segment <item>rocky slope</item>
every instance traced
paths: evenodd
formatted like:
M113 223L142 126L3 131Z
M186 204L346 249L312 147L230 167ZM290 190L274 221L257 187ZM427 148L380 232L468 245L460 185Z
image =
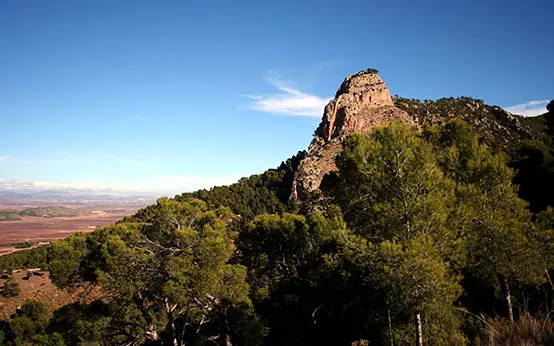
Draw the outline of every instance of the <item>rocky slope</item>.
M512 146L520 141L533 139L541 135L544 127L537 117L524 117L513 114L497 106L488 106L484 101L468 97L450 98L443 98L435 101L427 100L422 101L418 100L402 98L396 96L392 99L397 107L404 110L421 126L439 124L450 119L459 118L469 123L476 129L485 145L493 151L509 151Z
M323 118L309 147L307 155L301 162L296 178L293 184L291 198L296 201L305 201L310 194L318 189L324 176L329 173L336 171L335 158L342 149L342 140L350 133L366 133L377 127L384 126L393 121L403 122L412 125L416 125L413 119L404 111L396 107L388 89L376 70L368 69L346 78L338 90L334 99L329 102L325 108Z
M484 144L494 151L507 151L515 144L522 140L528 140L541 136L544 126L539 117L527 118L512 114L499 107L486 105L483 101L467 97L453 98L445 98L434 101L427 100L423 101L396 97L392 98L388 89L376 70L368 69L357 73L345 79L338 90L334 99L329 102L325 108L322 120L315 132L314 137L309 147L307 155L301 162L293 184L290 199L296 202L304 202L313 192L318 190L324 176L336 171L335 158L341 152L343 139L350 133L366 133L378 127L385 126L393 121L401 122L415 126L435 125L456 117L464 120L476 128Z

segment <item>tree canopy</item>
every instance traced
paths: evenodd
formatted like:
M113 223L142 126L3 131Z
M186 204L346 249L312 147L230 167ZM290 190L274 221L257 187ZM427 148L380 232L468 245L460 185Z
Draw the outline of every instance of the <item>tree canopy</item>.
M347 136L336 162L338 171L317 197L327 202L309 210L288 202L292 184L303 152L285 162L277 169L240 180L236 184L165 198L114 225L86 234L79 233L40 248L0 257L4 270L34 266L48 270L54 285L69 290L86 285L99 286L103 295L92 302L77 301L49 314L42 304L28 300L12 318L0 325L0 342L10 345L290 345L332 344L337 345L410 344L447 345L479 344L482 331L491 326L485 316L504 317L511 333L516 333L516 321L526 313L545 314L549 320L554 295L551 279L554 267L554 215L546 187L526 185L531 178L547 183L552 149L548 141L521 144L510 156L492 152L481 142L473 128L464 121L456 120L418 129L395 123L367 134ZM459 100L471 104L479 104L479 100Z

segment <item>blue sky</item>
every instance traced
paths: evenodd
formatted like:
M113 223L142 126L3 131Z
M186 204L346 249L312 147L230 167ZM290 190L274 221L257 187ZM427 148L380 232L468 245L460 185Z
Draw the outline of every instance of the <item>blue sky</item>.
M545 108L544 101L554 97L554 27L552 23L554 4L551 0L503 1L222 1L35 1L0 1L0 179L34 183L43 187L80 187L121 190L142 190L171 195L183 191L227 183L274 166L309 145L325 104L346 76L370 67L377 68L393 94L423 99L468 95L524 114L534 114Z

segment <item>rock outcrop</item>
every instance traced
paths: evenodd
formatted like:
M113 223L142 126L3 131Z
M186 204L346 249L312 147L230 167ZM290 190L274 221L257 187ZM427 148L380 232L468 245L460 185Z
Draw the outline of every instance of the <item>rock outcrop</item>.
M347 135L353 133L366 133L378 127L383 127L394 121L406 123L412 125L416 125L413 119L404 111L396 107L385 84L374 69L368 69L346 78L338 90L334 99L329 102L325 108L322 121L315 132L315 136L309 147L307 155L300 164L299 169L292 188L291 199L300 202L305 201L310 193L319 189L322 180L325 175L336 171L335 159L342 149L342 142Z

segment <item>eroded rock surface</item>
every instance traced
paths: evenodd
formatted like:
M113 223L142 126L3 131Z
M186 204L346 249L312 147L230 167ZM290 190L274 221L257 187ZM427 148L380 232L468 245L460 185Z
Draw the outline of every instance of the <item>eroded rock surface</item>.
M317 129L314 138L309 147L307 155L300 164L298 173L293 185L291 198L298 202L305 201L308 195L319 188L323 177L327 174L336 171L335 158L342 150L342 142L347 135L353 133L366 133L378 127L383 127L394 121L406 123L412 125L416 125L412 118L404 111L396 107L385 84L375 70L369 69L355 74L346 78L338 90L334 99L329 102L325 108L322 120Z

